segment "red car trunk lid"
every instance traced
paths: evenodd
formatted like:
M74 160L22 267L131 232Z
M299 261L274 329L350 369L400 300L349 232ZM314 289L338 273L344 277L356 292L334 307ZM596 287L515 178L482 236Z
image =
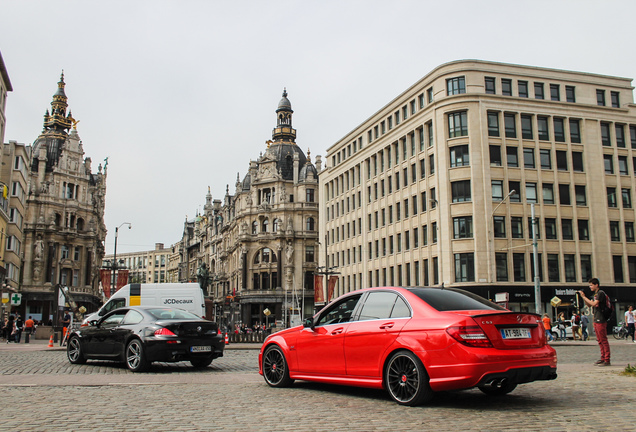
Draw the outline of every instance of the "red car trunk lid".
M502 349L539 348L545 345L545 335L541 320L539 315L531 313L505 312L499 312L486 314L480 313L479 315L470 315L476 323L484 332L495 348Z

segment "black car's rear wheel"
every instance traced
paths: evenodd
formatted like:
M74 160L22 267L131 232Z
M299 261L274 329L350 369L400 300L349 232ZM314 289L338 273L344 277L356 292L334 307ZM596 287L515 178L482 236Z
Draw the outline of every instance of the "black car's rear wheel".
M75 364L82 364L86 363L86 359L83 352L79 338L74 336L68 341L67 348L67 356L70 363Z
M277 345L272 345L265 350L262 361L263 376L268 385L275 387L288 387L295 381L290 378L288 366L284 355L281 349Z
M385 386L393 400L399 404L409 406L417 406L430 400L433 396L433 392L430 387L428 374L419 358L409 351L399 351L392 355L387 364L384 376Z
M190 362L194 368L204 368L208 366L212 363L213 359L212 357L206 357L208 358L203 358L191 359Z
M149 366L150 362L147 361L145 354L144 348L141 340L137 339L132 339L128 344L126 348L125 355L125 361L126 365L131 371L136 372L141 372L146 370Z

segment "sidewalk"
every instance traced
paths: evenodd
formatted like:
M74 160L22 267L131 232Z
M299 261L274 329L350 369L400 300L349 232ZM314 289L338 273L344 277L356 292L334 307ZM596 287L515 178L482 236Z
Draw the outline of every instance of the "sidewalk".
M24 343L24 336L19 344L12 342L7 344L5 340L0 340L0 351L66 351L66 346L62 347L59 346L59 342L54 344L54 347L48 347L49 340L31 339L29 344ZM225 350L259 350L261 346L261 343L233 343L226 345Z

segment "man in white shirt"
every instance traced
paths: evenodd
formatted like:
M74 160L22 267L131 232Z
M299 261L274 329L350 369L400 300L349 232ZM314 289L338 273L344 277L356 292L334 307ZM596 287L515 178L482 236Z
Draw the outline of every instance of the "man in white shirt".
M630 305L628 309L625 313L625 321L627 328L628 332L628 336L631 336L632 340L632 342L634 342L636 317L633 308L634 307Z

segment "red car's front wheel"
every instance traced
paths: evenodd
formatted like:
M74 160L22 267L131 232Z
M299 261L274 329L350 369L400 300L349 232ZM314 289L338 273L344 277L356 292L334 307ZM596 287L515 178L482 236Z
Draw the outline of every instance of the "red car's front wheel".
M267 384L273 387L288 387L295 381L290 378L288 366L284 355L281 349L277 345L272 345L266 349L263 355L262 365L263 375Z

